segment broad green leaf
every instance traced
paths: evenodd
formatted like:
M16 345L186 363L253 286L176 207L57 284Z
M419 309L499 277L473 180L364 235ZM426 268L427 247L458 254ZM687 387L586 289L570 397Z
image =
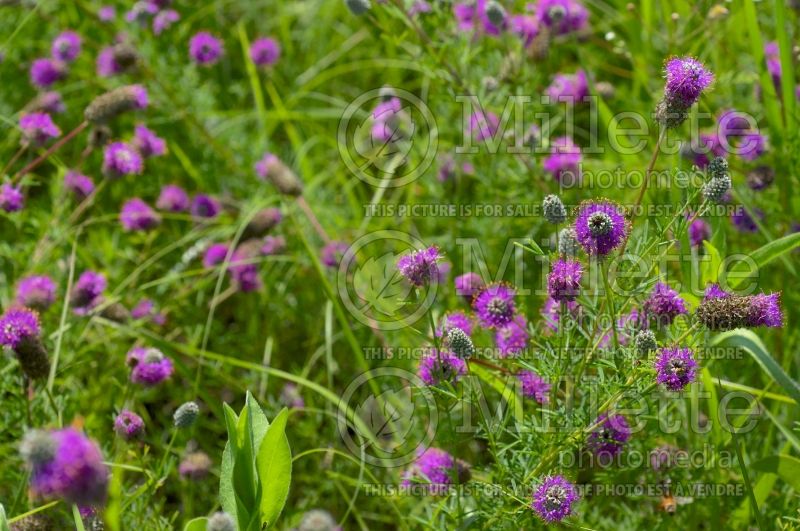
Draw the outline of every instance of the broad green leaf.
M238 522L239 508L240 504L235 492L233 479L234 473L234 456L238 450L238 436L236 427L238 422L238 417L232 409L227 404L223 404L223 408L228 434L228 441L225 446L223 453L220 477L220 482L219 493L220 503L224 511L231 515Z
M718 283L720 268L722 262L720 254L716 247L711 244L712 243L704 239L703 244L706 254L706 259L701 261L700 264L702 275L703 287L711 283Z
M800 386L784 372L782 368L767 351L766 347L757 335L750 330L742 329L737 329L717 335L711 342L711 346L732 346L741 348L750 354L761 367L775 382L779 384L796 403L800 405Z
M247 390L245 406L248 410L248 415L250 420L253 448L259 448L269 426L269 422L260 405L250 391Z
M292 465L291 452L285 430L288 417L288 411L285 407L274 419L266 434L260 446L257 457L258 478L260 485L260 504L261 524L269 527L273 526L281 512L288 496L291 478L291 471Z
M5 510L3 505L0 502L0 531L10 531L10 530Z
M767 457L753 463L749 466L755 470L762 472L775 474L788 484L796 491L800 492L800 459L786 455L777 455Z
M749 256L757 266L757 270L752 272L750 276L751 277L757 274L759 269L788 252L800 247L800 233L793 233L770 242L753 252ZM751 264L747 262L738 262L739 266L731 269L730 273L748 273ZM730 287L735 288L745 280L743 277L729 280Z
M701 380L706 391L710 394L710 399L708 403L710 418L714 420L711 423L713 438L716 444L721 444L723 437L721 430L721 423L718 421L719 417L718 395L714 384L714 380L708 368L704 367L701 372Z
M208 518L204 517L200 517L190 520L185 526L183 531L206 531L207 527Z

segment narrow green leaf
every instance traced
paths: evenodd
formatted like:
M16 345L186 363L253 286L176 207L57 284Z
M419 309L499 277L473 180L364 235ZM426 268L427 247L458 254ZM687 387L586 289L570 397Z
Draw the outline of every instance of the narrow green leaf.
M745 23L750 43L750 50L759 70L760 76L760 83L763 94L762 101L767 112L767 116L770 127L777 133L773 136L777 142L781 142L784 126L778 104L776 91L766 65L764 53L764 46L762 38L762 33L759 27L754 0L744 0L744 9Z
M72 505L72 509L73 521L74 522L76 531L86 531L83 522L83 520L80 514L80 511L77 505Z
M800 405L800 385L787 375L781 367L767 351L766 347L757 335L750 330L742 329L737 329L717 335L711 342L711 346L731 346L738 347L749 353L760 366L775 382L779 384L796 403Z
M786 0L774 0L775 24L776 31L779 48L781 67L781 89L783 101L784 118L790 135L792 130L798 126L794 120L796 105L794 65L792 55L792 44L787 29L787 23L789 20L787 13Z
M703 244L707 259L701 262L701 266L703 285L704 286L710 283L718 283L720 268L722 262L720 254L716 247L710 242L704 239Z
M776 259L789 252L800 247L800 233L793 233L770 242L748 255L757 266L757 271L749 271L750 264L746 262L738 262L742 266L732 268L731 273L751 273L749 278L757 274L759 269ZM734 288L743 282L746 278L736 278L729 281L730 286Z
M786 455L768 456L751 464L752 469L762 472L775 474L788 484L796 491L800 492L800 459Z
M261 524L270 527L274 525L284 506L289 492L292 465L291 452L285 430L288 417L288 411L285 407L275 418L269 428L258 451L257 460L258 479L260 486L261 500L260 504Z
M764 408L763 410L770 420L774 423L787 439L789 443L798 451L800 451L800 440L795 433L781 422L774 414L770 412L768 408Z
M2 503L0 503L0 531L10 531L10 529L4 507Z
M207 527L208 518L204 517L200 517L190 520L185 526L183 531L206 531Z

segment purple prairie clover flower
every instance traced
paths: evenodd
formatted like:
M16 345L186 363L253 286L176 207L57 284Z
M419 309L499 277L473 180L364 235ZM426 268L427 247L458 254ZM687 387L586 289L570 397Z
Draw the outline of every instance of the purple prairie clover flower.
M535 15L530 13L514 15L509 18L509 24L511 32L520 37L527 49L531 45L540 33L540 29L539 22Z
M433 246L426 249L418 250L403 256L398 259L397 266L398 270L413 286L420 287L427 285L438 273L438 268L437 263L441 258L437 247Z
M522 395L527 398L532 398L540 404L545 404L549 402L549 392L551 388L550 384L533 371L525 370L515 374L521 385Z
M493 112L480 110L471 114L466 130L467 134L471 134L476 142L481 142L493 138L496 134L499 127L500 121L499 117Z
M144 231L152 229L159 225L161 221L160 217L146 202L139 198L132 198L123 205L120 215L120 221L125 231Z
M199 65L211 65L215 63L222 54L222 42L210 33L204 31L196 34L190 39L189 48L190 57Z
M655 322L656 326L667 326L671 324L678 315L688 314L685 301L680 296L678 292L669 287L666 283L658 282L655 286L649 297L643 304L643 317L651 323Z
M329 268L337 268L344 255L348 250L349 246L346 242L340 241L330 241L322 248L321 255L321 260L324 265Z
M265 256L270 256L283 253L286 249L287 245L285 237L281 236L268 236L264 237L260 250L260 253Z
M80 52L82 40L79 34L71 30L67 30L58 35L54 40L51 47L51 54L54 59L64 62L71 62L75 60Z
M143 435L145 426L142 418L135 413L129 410L122 410L117 416L114 421L114 429L117 434L126 441L130 441L138 439Z
M112 21L116 16L116 11L115 7L110 5L101 6L98 12L98 17L101 22L108 22Z
M432 7L427 1L423 0L416 0L411 6L408 10L408 15L413 17L424 13L429 13L432 11Z
M278 42L276 39L268 37L257 38L251 45L250 50L250 57L254 64L258 66L273 66L279 59L281 50Z
M70 170L65 174L64 181L65 188L75 196L78 200L82 200L89 196L94 191L95 187L94 183L91 178L74 170Z
M744 113L729 108L721 113L717 120L717 132L720 137L731 138L736 138L747 132L758 124L751 122L750 116Z
M188 211L190 204L189 196L186 191L179 185L169 184L162 187L156 203L156 207L161 210L174 213L178 213Z
M35 495L49 499L58 498L77 505L101 505L105 502L109 477L109 470L103 462L103 456L97 444L82 433L72 428L67 428L50 432L30 432L23 441L21 449L31 470L30 485Z
M457 20L459 31L468 32L485 33L491 35L499 35L503 27L492 23L487 13L487 8L488 0L475 0L475 2L460 2L455 4L453 8L454 14Z
M402 103L399 98L392 97L387 100L380 103L372 110L372 121L371 136L374 142L384 144L397 141L402 137L402 131L400 131L402 115Z
M582 156L580 148L568 137L559 137L554 139L551 145L551 153L544 159L542 164L545 171L553 175L554 179L558 182L567 185L575 185L580 179L580 164L582 160Z
M484 283L479 274L473 272L469 272L458 276L454 279L454 284L456 293L470 303L477 292L484 287Z
M212 464L211 460L206 453L198 451L189 454L180 462L178 469L180 476L185 479L197 481L205 478L208 474L211 468Z
M34 311L23 307L7 309L0 318L0 344L15 350L26 340L38 338L41 332L38 314Z
M487 328L497 328L505 326L511 322L516 312L515 301L516 290L511 286L504 283L493 283L486 286L474 295L472 306L476 313L482 327Z
M573 506L579 499L578 493L574 485L561 475L547 477L542 481L541 485L534 490L532 497L532 508L542 520L549 523L558 522L569 516L572 512Z
M754 161L766 152L766 137L755 131L750 131L741 135L741 140L737 148L737 153L742 160L749 161Z
M60 114L66 112L66 106L61 95L58 91L47 91L40 94L29 103L26 107L30 112L44 112L50 114Z
M180 20L180 14L176 11L172 9L163 9L157 13L153 19L152 26L154 35L159 35L169 28L175 23Z
M588 443L591 450L600 458L607 459L617 455L622 451L623 447L630 437L631 431L627 419L621 415L609 415L604 413L598 417L594 423L598 426L591 432L588 438Z
M450 273L452 269L452 265L451 262L445 260L437 264L437 268L436 272L432 276L431 281L435 283L444 284L447 282Z
M666 83L665 88L665 99L679 103L685 108L691 107L699 98L702 93L710 86L714 79L713 74L699 61L691 57L673 57L666 61L665 68Z
M24 197L20 187L16 187L9 183L0 184L0 209L9 213L16 212L22 210L24 206Z
M530 335L527 330L527 321L525 317L521 315L516 315L512 321L496 330L494 339L497 351L499 357L504 358L518 355L527 348Z
M19 305L40 310L45 310L51 306L55 301L57 288L55 283L49 276L43 275L34 275L20 279L17 285L16 294L16 301Z
M150 299L143 299L138 303L131 310L131 317L134 319L142 319L147 317L153 314L155 309L155 303Z
M47 88L63 78L66 73L66 69L63 63L47 58L40 58L33 61L30 70L30 77L31 81L36 87L43 88Z
M151 130L139 123L135 128L134 138L132 144L144 158L164 155L166 152L166 144L165 140L159 137Z
M425 384L430 386L434 386L444 382L448 382L454 385L466 371L466 364L464 360L452 353L447 351L437 351L432 348L432 352L426 355L420 359L418 370L418 374Z
M141 26L146 26L150 18L157 14L159 10L158 6L153 2L146 0L140 0L133 4L132 8L125 14L125 20L130 23L135 23Z
M738 207L732 212L730 218L733 225L736 230L742 233L754 233L758 232L758 226L756 221L744 207ZM759 221L763 220L765 216L764 212L760 209L756 208L752 212Z
M729 330L741 327L783 327L783 317L780 302L780 293L765 294L742 296L726 293L715 285L710 285L704 298L696 312L697 320L711 330Z
M750 305L748 314L747 325L753 327L757 327L762 326L780 328L783 326L783 316L780 304L780 292L776 292L778 293L753 295L748 298Z
M690 348L663 348L655 361L654 365L657 375L657 382L672 391L681 391L696 378L697 363Z
M43 146L49 139L61 137L61 131L50 116L50 115L44 112L36 112L19 117L19 128L22 129L22 135L23 143L35 146Z
M106 277L102 274L89 270L82 273L73 287L70 296L70 303L78 315L85 314L99 304L102 300L102 294L107 286L107 282Z
M589 13L582 3L577 0L542 0L536 3L536 16L540 24L550 29L550 31L558 35L562 35L574 32L579 32L583 30L587 27Z
M449 331L454 328L460 329L469 336L471 336L473 331L473 321L471 317L465 313L460 311L456 311L445 314L442 319L439 327L436 331L436 336L441 337L446 336Z
M545 90L545 94L552 99L554 103L559 102L567 102L574 105L582 102L589 94L587 79L586 74L583 70L579 70L574 74L557 74L554 78L550 86Z
M580 284L583 271L580 261L559 259L552 264L551 272L548 276L548 292L551 298L560 302L574 300L580 294Z
M262 158L254 166L255 171L257 176L262 179L267 179L269 175L271 167L274 167L274 164L279 161L278 157L271 153L265 153Z
M201 218L208 219L216 217L221 212L221 206L217 200L210 196L205 194L196 194L192 200L190 211L195 218Z
M115 58L115 53L114 46L110 46L102 49L99 53L96 60L96 72L99 77L111 77L122 72L123 70L122 66L118 64Z
M224 262L229 250L228 244L220 243L216 243L211 245L205 250L202 263L205 268L210 269Z
M153 348L135 347L128 352L126 359L126 363L131 369L131 373L130 378L131 382L147 387L152 387L170 378L174 370L172 361L168 358L164 356L160 350Z
M286 383L282 389L280 395L280 400L286 407L297 409L301 409L305 407L305 402L297 385L290 383Z
M431 447L419 451L416 459L413 464L403 475L401 486L408 488L414 485L421 485L426 492L433 495L445 494L451 485L466 482L469 477L469 466L462 461L455 458L447 452L438 448Z
M142 173L143 169L143 161L142 157L138 151L130 145L124 142L115 142L106 146L104 150L103 171L106 176L110 178L120 178L129 175L138 175Z
M560 319L560 303L549 297L548 297L541 309L540 312L545 321L545 325L554 332L558 330ZM566 302L566 316L575 318L580 314L580 305L575 301Z
M769 187L775 181L775 171L772 167L765 165L759 165L751 170L747 175L747 183L749 188L755 191L760 191Z
M587 254L595 256L605 256L620 245L625 239L628 230L628 226L624 217L622 207L611 201L604 198L592 201L585 201L579 206L575 222L576 238Z
M260 290L263 285L259 276L258 267L257 263L251 263L252 259L254 258L249 250L240 249L234 250L228 270L239 291L246 293Z
M711 237L711 227L704 219L695 219L688 228L689 239L693 247L700 247L703 241L708 241Z
M732 295L723 290L719 285L715 283L710 283L706 288L704 296L704 299L710 299L730 297L728 296Z
M690 153L693 163L702 169L707 168L713 158L725 156L728 153L720 140L720 138L716 133L712 134L703 133L699 135L698 142L694 145L690 146Z

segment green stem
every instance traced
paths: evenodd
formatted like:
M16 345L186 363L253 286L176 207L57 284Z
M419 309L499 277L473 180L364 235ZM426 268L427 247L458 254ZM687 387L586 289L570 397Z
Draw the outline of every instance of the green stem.
M615 350L616 351L619 347L619 342L616 323L616 311L610 284L608 277L609 275L610 262L608 261L603 269L602 274L608 307L608 312ZM598 267L602 267L601 259L598 258Z

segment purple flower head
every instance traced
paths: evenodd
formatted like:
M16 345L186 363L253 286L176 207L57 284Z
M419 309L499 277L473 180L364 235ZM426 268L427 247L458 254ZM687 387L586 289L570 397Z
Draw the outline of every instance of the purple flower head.
M575 300L580 292L580 285L582 274L582 267L580 261L559 259L552 264L551 272L548 276L548 294L555 300L561 302Z
M80 52L82 39L80 35L73 31L68 30L63 32L54 39L51 49L51 54L54 59L65 62L71 62L75 60Z
M721 157L727 155L726 149L720 140L720 138L716 133L712 134L703 133L699 135L698 141L690 145L690 149L687 154L698 167L702 169L707 168L712 159L716 157Z
M471 134L476 141L480 142L494 137L498 129L500 121L499 117L495 114L489 111L480 110L475 112L470 116L469 123L466 130L467 134Z
M222 53L222 42L210 33L204 31L196 34L191 38L189 45L189 50L190 56L197 64L204 65L209 65L213 64L218 60Z
M621 206L606 199L583 202L579 207L575 222L575 229L578 241L588 255L605 256L620 245L624 240L628 230Z
M545 478L540 486L534 490L532 498L532 508L545 522L557 522L562 520L572 513L573 505L580 499L575 486L562 476L558 475L556 476L549 476Z
M143 160L138 151L128 144L123 142L115 142L106 146L104 151L103 170L104 174L110 178L120 178L127 175L137 175L142 173L143 169Z
M733 210L730 217L734 227L740 232L745 233L753 233L758 232L758 226L755 220L745 208L740 207ZM759 220L763 220L765 216L764 212L757 208L752 212Z
M163 9L157 13L153 19L152 26L154 34L159 35L164 31L170 27L181 18L178 12L172 9Z
M560 303L549 297L548 297L541 309L540 312L545 321L546 326L553 331L557 331L560 320ZM570 301L566 303L567 317L578 317L580 310L580 305L575 301Z
M657 382L672 391L681 391L690 383L694 380L696 375L697 363L690 348L663 348L655 361L654 366L657 373Z
M717 121L717 132L719 136L728 138L733 137L738 137L750 130L752 125L748 115L732 109L728 109L721 113Z
M135 107L140 110L148 108L149 103L149 96L147 90L143 85L139 84L130 85L130 89L134 97L135 101Z
M420 287L426 285L438 275L438 268L437 263L441 258L437 247L433 246L425 249L418 250L403 256L398 260L397 265L399 271L413 286Z
M287 246L286 239L282 236L270 236L272 235L264 237L262 245L260 249L261 254L265 256L270 256L283 253Z
M159 10L158 6L153 2L146 0L140 0L135 3L125 16L125 20L130 23L135 23L145 27L149 21Z
M545 92L554 102L567 102L571 104L576 104L582 102L589 94L587 79L586 74L583 70L579 70L574 74L557 74L550 85Z
M162 187L156 203L156 207L161 210L175 213L184 212L189 209L190 202L189 197L184 189L177 185L170 184Z
M98 305L102 300L102 294L107 286L107 280L103 274L89 270L82 273L78 280L73 287L70 297L70 301L76 313L80 315L86 313Z
M139 438L143 435L145 426L142 418L134 412L127 410L122 410L117 416L114 421L114 429L116 433L126 441L131 441Z
M143 125L140 124L135 126L135 132L132 144L144 158L164 155L166 152L166 144L165 140L159 137L152 131Z
M163 355L158 349L153 348L135 347L128 352L126 359L126 364L132 368L130 378L131 382L147 387L152 387L170 378L173 372L173 365L171 360Z
M589 14L585 7L577 0L542 0L536 3L536 15L541 25L548 27L552 31L556 34L566 34L583 30L586 28Z
M423 485L428 494L437 495L446 493L450 485L462 483L468 478L469 468L467 464L455 458L444 450L432 447L418 451L417 457L414 463L403 475L402 487L408 487L415 485Z
M431 5L425 0L416 0L411 6L408 10L408 15L413 17L424 13L431 13L432 9Z
M514 316L516 310L514 297L516 293L513 287L504 283L493 283L484 287L474 296L472 306L476 313L482 327L489 328L497 328L502 327L510 323Z
M396 97L392 97L385 101L382 101L376 105L372 112L372 125L371 134L374 141L381 143L387 143L398 139L400 134L400 120L402 108L402 103L400 99Z
M510 30L522 39L526 48L529 47L540 33L539 19L535 15L531 14L522 14L520 15L514 15L510 17Z
M741 135L741 140L737 148L737 152L740 158L746 161L754 161L766 152L766 137L755 131L750 131Z
M70 170L65 174L64 181L65 188L73 194L77 199L82 200L89 196L94 191L95 187L94 183L91 178L78 172L79 171Z
M262 179L267 179L269 175L270 169L273 167L274 163L278 162L279 160L277 156L271 153L265 153L262 158L254 166L257 176Z
M494 338L498 353L498 356L504 358L518 355L527 348L530 335L527 330L527 321L525 317L521 315L516 315L512 321L496 330Z
M667 326L671 324L678 315L688 314L685 301L680 297L679 293L671 288L666 284L662 282L657 282L649 297L642 306L645 318L652 324L653 322L658 326Z
M45 498L59 498L76 505L101 505L105 502L109 475L108 469L103 463L103 456L97 444L80 432L72 428L66 428L45 434L49 437L49 459L42 459L43 455L29 463L31 470L30 484L34 493Z
M0 209L10 213L22 210L24 206L24 197L19 186L16 187L9 183L0 184Z
M142 299L131 311L131 317L134 319L142 319L151 315L154 311L155 307L155 303L150 299Z
M110 46L102 49L98 55L96 61L96 72L99 77L111 77L122 72L123 68L117 62L115 58L115 53L114 46Z
M35 100L36 109L41 112L45 112L51 114L59 114L66 111L66 107L63 101L63 99L60 93L56 91L48 91L40 94Z
M250 56L254 64L261 66L273 66L279 59L281 50L278 41L272 38L266 37L256 39L252 44L250 48Z
M7 309L0 318L0 345L15 349L25 340L29 338L37 338L41 332L38 315L35 311L22 307Z
M221 212L221 206L217 200L210 196L205 194L196 194L192 200L190 211L192 215L197 218L214 218Z
M574 185L580 178L580 164L582 160L582 156L580 148L568 137L558 137L553 140L551 144L551 153L544 159L542 164L545 171L552 174L556 181L561 182L566 177L565 185Z
M688 229L689 236L692 247L700 247L703 241L708 241L711 237L711 226L705 221L699 218L694 220Z
M101 6L98 12L98 17L101 22L108 22L112 21L116 16L116 11L114 6L107 5L109 6Z
M673 57L666 62L665 67L666 82L665 89L665 99L678 102L687 109L696 102L704 90L710 86L714 79L713 74L705 68L703 64L691 57Z
M203 452L192 452L183 459L179 465L178 470L181 477L190 480L200 480L205 478L208 474L211 468L212 464L211 460L207 454Z
M780 292L776 293L754 295L749 297L750 306L748 313L747 326L756 327L760 326L781 328L783 325L783 316L780 304Z
M731 295L722 289L719 285L720 284L712 283L706 287L704 298L705 299L725 298Z
M465 313L460 311L456 311L445 314L438 329L436 331L436 337L442 337L447 336L448 331L454 328L460 329L469 336L471 336L473 331L473 322L470 316Z
M521 385L522 395L527 398L532 398L541 404L546 404L549 400L549 393L551 386L548 382L532 371L524 370L519 372L516 376Z
M161 220L159 215L145 202L139 198L133 198L124 203L120 213L120 221L125 231L144 231L149 230L159 225Z
M56 285L50 277L45 275L35 275L22 278L17 284L16 295L16 302L20 305L41 310L45 310L51 306L55 300L56 296Z
M286 383L282 389L280 395L280 401L286 406L290 408L301 409L305 407L305 402L297 386L292 383Z
M324 246L321 253L321 261L326 267L333 268L338 267L342 258L349 248L349 246L346 242L340 241L331 241Z
M484 283L479 274L472 272L468 272L455 278L454 282L456 293L470 303L477 292L484 287Z
M208 269L212 268L224 262L229 250L228 244L220 243L209 245L204 254L203 261L203 266Z
M596 455L601 458L608 458L619 454L630 437L631 431L628 423L625 417L621 415L609 415L604 413L598 417L594 424L598 425L590 434L588 440L589 446Z
M454 14L458 22L458 28L464 32L483 32L490 35L500 35L502 28L492 23L486 12L488 0L475 0L475 2L464 2L455 4L453 8Z
M249 250L244 250L240 248L233 253L228 271L233 279L239 291L246 293L260 290L263 285L259 276L258 267L257 263L252 263L253 256Z
M39 88L45 88L49 87L56 82L62 79L66 73L66 69L62 62L46 58L41 58L33 61L30 70L30 78L32 83Z
M466 364L464 360L452 353L447 351L438 351L433 350L430 354L425 355L419 362L418 375L427 385L434 386L442 382L447 382L455 384L466 371Z

